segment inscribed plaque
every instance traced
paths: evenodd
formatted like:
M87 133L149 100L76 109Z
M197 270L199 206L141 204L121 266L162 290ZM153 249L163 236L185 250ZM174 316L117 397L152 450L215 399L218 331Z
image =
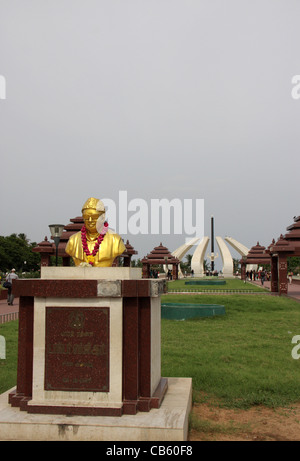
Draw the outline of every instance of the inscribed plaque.
M45 362L45 390L109 392L109 307L46 307L46 339Z

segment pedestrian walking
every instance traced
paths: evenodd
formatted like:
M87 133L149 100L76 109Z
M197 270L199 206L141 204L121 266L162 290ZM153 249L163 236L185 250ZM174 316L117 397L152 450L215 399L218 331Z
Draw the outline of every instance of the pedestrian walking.
M264 285L265 277L265 272L263 269L260 273L261 284Z
M13 268L6 278L6 286L8 290L8 297L7 299L8 305L13 305L14 298L14 294L12 292L12 282L14 279L18 279L18 275L15 273L15 269Z

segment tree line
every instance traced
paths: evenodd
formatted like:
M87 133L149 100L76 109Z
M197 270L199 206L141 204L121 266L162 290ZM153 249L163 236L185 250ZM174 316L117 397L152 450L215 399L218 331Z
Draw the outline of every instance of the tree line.
M33 248L37 246L37 242L31 242L24 233L15 234L15 233L8 236L0 236L0 271L5 272L10 271L13 267L19 272L35 271L40 269L40 254L32 251Z

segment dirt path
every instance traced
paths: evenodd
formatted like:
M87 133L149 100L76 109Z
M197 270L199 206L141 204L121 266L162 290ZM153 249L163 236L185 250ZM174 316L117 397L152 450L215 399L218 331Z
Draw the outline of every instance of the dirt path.
M195 404L192 411L193 427L190 432L189 441L300 441L300 403L295 404L288 408L284 408L272 409L260 406L252 408L248 410L234 410L221 408L206 403Z

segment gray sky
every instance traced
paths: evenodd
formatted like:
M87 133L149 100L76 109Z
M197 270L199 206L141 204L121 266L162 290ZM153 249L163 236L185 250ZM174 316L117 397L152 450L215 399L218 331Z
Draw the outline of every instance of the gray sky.
M81 215L81 208L87 197L110 198L118 202L119 191L128 191L128 199L141 198L148 202L154 198L205 199L205 234L210 235L210 215L215 216L215 235L229 235L251 248L257 241L266 246L279 237L300 213L299 198L299 181L300 101L291 97L292 77L300 72L299 48L300 38L300 3L296 0L71 0L0 0L0 74L6 79L6 100L0 100L1 212L0 235L25 232L30 240L39 242L49 235L48 224L55 222L69 224L69 219ZM132 243L142 257L161 242L172 251L184 242L185 235L121 235Z

